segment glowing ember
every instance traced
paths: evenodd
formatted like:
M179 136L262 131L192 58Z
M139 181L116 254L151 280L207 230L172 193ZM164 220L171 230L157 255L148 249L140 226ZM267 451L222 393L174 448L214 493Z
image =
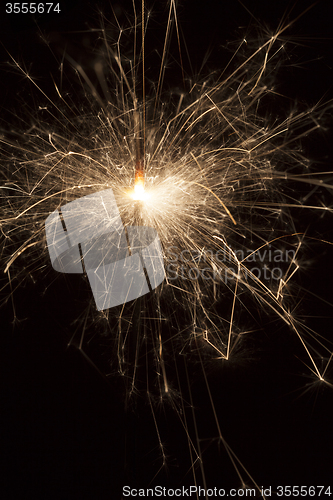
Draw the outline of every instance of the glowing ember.
M150 198L150 194L145 191L144 186L144 177L142 172L139 170L136 174L135 179L134 189L131 194L131 195L134 200L145 201L149 199Z

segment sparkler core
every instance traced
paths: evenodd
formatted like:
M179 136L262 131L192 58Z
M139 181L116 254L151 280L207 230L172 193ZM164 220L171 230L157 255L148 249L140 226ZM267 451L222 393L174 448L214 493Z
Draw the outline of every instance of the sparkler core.
M144 174L143 170L140 164L140 167L136 166L135 178L134 189L132 193L132 197L134 200L145 201L150 198L150 197L149 193L145 192L144 185Z

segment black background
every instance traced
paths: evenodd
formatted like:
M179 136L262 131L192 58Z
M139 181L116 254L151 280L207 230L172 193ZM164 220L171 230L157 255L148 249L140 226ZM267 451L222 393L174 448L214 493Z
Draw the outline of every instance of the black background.
M60 299L62 315L54 307L54 296L41 296L46 284L41 281L18 290L14 296L19 322L12 323L13 314L10 302L2 311L1 369L2 399L1 493L3 499L16 498L74 499L79 498L121 498L121 487L130 482L140 488L157 484L175 486L194 484L188 471L189 463L187 438L171 406L155 408L169 460L166 468L154 479L160 465L157 439L149 406L143 397L138 398L136 413L124 411L124 384L116 377L105 378L99 373L108 373L107 356L99 358L87 348L98 369L73 346L66 347L75 315L70 302L72 282L65 297ZM314 385L308 369L298 360L299 342L272 320L249 346L249 356L244 355L228 368L212 366L207 372L223 435L259 485L330 485L333 471L332 444L333 391L325 385ZM126 9L131 13L131 2L112 2L60 1L61 14L42 15L36 20L24 15L0 14L1 36L0 99L2 131L18 125L17 115L43 103L43 99L19 73L9 67L10 54L27 68L46 92L53 97L54 89L50 75L59 76L59 54L52 51L65 44L80 58L90 60L81 47L90 48L89 29L98 25L97 5L112 18L112 8L123 21ZM241 37L252 22L274 31L289 6L289 2L244 1L256 20L236 1L185 1L178 6L179 20L190 57L183 56L186 75L216 71L228 61L235 40ZM332 95L332 9L329 1L319 1L286 32L286 38L294 38L285 67L278 76L279 91L292 103L297 101L300 107L314 104L321 99L328 101ZM213 439L217 434L211 411L205 382L198 369L193 369L192 390L200 434L203 438L204 458L207 486L239 487L240 483L222 446ZM313 266L299 276L301 285L331 302L332 252L318 245L308 250ZM331 309L313 297L303 304L309 313L308 324L327 337L332 337ZM330 134L326 132L305 144L309 155L320 160L318 170L328 170L332 156ZM148 46L160 48L167 9L161 3L153 5L153 27ZM173 89L182 84L176 44L172 41L166 83ZM328 215L316 222L313 234L332 241L332 222ZM303 12L312 2L298 1L289 20ZM52 43L49 48L41 42L40 34L47 34ZM314 216L301 214L302 224L312 224ZM148 50L148 66L154 67L154 50ZM58 294L64 284L61 280L53 292ZM200 65L209 53L203 70Z

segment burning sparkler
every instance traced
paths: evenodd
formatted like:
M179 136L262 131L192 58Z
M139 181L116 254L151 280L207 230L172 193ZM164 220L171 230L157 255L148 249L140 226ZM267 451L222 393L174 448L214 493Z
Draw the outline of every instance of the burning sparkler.
M195 482L206 481L202 439L198 434L188 365L201 367L218 440L223 446L242 489L250 484L262 492L249 467L243 465L226 440L205 372L208 366L223 366L246 353L246 342L264 321L265 314L290 330L302 349L301 359L315 380L331 388L329 374L332 358L331 344L325 339L316 339L293 311L292 283L299 271L306 235L295 226L293 211L310 208L328 214L330 207L310 200L318 187L332 189L328 174L316 175L309 171L309 160L300 152L299 144L308 134L319 129L330 104L312 106L312 110L294 111L273 120L261 103L278 94L271 83L270 71L276 68L285 45L284 34L293 23L281 24L276 32L260 39L254 49L244 36L232 58L240 57L238 64L202 81L186 81L186 89L168 104L163 89L166 49L171 37L171 19L181 46L175 4L171 1L158 80L146 93L144 43L147 26L143 7L140 21L134 4L133 42L134 54L130 57L123 55L126 30L120 29L111 37L104 25L98 33L103 42L98 49L93 70L99 84L94 85L88 71L66 52L65 57L96 101L88 115L71 103L56 82L55 88L60 100L59 106L12 56L11 62L47 102L40 116L18 141L8 133L1 139L7 172L1 186L4 196L2 223L3 243L3 265L10 289L5 299L13 298L15 316L15 288L22 286L22 280L41 275L52 277L44 229L46 219L56 213L58 228L65 239L70 237L68 227L75 218L68 208L82 199L101 198L108 214L103 222L110 222L106 198L101 193L113 192L123 233L124 249L118 241L118 250L136 250L130 231L132 226L154 228L162 244L166 279L154 280L162 268L152 261L142 267L142 275L152 284L145 298L125 305L126 299L109 309L86 306L80 332L69 341L84 351L85 338L89 338L89 324L97 325L101 333L111 331L109 342L112 347L111 366L126 379L126 400L128 405L140 394L145 392L155 424L162 469L168 462L156 415L158 404L170 405L185 430L192 477ZM90 282L105 279L106 258L103 247L98 247L99 262L86 269ZM92 231L85 247L82 239L76 238L78 260L82 264L99 242ZM92 204L80 229L86 233L89 220L97 229L96 206ZM311 188L299 203L295 198L292 183ZM140 71L144 74L141 95L137 88ZM141 52L135 53L139 29L141 33ZM140 251L139 265L148 257ZM50 124L43 117L53 115Z

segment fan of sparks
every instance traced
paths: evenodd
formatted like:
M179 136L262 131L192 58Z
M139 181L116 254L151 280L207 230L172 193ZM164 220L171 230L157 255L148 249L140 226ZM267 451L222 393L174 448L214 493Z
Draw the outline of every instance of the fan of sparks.
M73 69L82 86L82 106L69 92L67 96L55 79L51 97L16 59L10 62L34 89L41 102L39 110L31 112L31 128L2 133L2 214L1 218L3 270L8 278L4 286L6 301L11 300L15 317L15 291L26 280L47 276L50 282L58 277L50 266L45 237L45 220L50 213L72 200L112 187L124 226L141 225L155 228L162 244L166 276L163 284L138 302L97 313L92 297L77 322L81 349L91 323L110 333L114 346L113 368L129 379L128 396L140 386L139 367L149 359L153 380L146 392L162 400L176 398L176 389L170 367L174 358L185 354L204 363L225 363L241 352L246 335L257 335L259 317L267 315L284 323L303 347L304 361L314 379L331 386L327 373L332 360L332 346L328 340L318 336L299 320L293 293L303 259L303 249L311 242L297 227L297 216L300 208L331 217L331 209L320 202L311 203L319 186L330 191L329 174L317 174L313 165L302 153L301 142L309 133L318 133L330 103L299 112L295 109L275 116L270 106L273 101L284 102L284 97L278 95L273 77L281 63L287 42L283 35L289 24L257 41L241 40L228 66L206 79L184 77L177 92L166 91L165 63L167 53L163 52L158 82L148 85L144 64L144 37L150 21L135 19L132 26L111 36L104 23L99 32L100 44L95 54L92 75L66 52L68 68L73 80ZM142 34L141 48L128 57L122 53L130 38L138 40ZM170 19L174 16L175 32L179 35L174 3L171 1L169 21L166 27L165 47L171 34ZM298 198L297 187L309 188L306 204ZM133 349L130 339L133 329L140 330ZM319 355L327 360L324 366L318 362Z

